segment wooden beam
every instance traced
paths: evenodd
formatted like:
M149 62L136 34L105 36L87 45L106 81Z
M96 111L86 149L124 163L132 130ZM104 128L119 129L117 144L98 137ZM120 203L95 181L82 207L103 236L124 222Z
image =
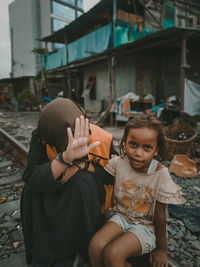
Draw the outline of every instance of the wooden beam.
M115 56L111 55L112 56L108 57L108 61L109 77L109 81L110 97L110 105L109 103L110 108L112 107L113 99L114 101L116 97L115 82ZM110 125L113 126L114 124L113 120L113 116L111 114L110 119Z
M68 76L67 77L68 91L67 89L68 92L67 93L69 98L71 98L72 94L71 89L71 76L70 78L71 74L70 76L70 70L68 70L67 73Z
M185 73L184 66L186 66L186 50L187 40L184 36L181 41L181 72L180 76L181 90L181 110L183 110L184 106L184 97L185 81Z
M117 20L117 0L113 0L113 38L114 48L115 46L115 31Z

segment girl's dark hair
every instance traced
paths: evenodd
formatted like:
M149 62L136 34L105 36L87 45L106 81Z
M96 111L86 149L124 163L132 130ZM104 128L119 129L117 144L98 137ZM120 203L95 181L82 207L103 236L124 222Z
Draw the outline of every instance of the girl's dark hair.
M158 134L158 154L156 158L160 161L164 161L166 152L165 141L162 123L152 115L146 114L142 114L135 116L133 119L129 120L125 126L124 134L121 140L119 148L120 150L120 156L123 157L126 155L125 145L130 129L138 129L147 127L148 128L154 129Z

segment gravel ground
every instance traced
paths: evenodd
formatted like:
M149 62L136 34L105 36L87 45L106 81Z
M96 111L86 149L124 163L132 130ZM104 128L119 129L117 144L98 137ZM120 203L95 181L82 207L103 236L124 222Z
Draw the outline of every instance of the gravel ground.
M170 214L168 214L168 250L170 255L184 267L200 267L200 229L197 233L188 228L187 219L179 218L179 219L174 217ZM0 127L6 127L6 129L10 129L11 133L16 135L19 141L25 138L24 144L28 145L32 131L37 125L38 118L39 112L15 113L10 113L10 112L5 115L5 113L0 113ZM200 209L200 200L199 196L200 190L200 162L198 157L197 159L197 167L198 173L197 177L193 178L187 178L177 177L173 174L171 175L173 180L182 187L183 194L187 202L182 206L192 209L199 207ZM1 232L0 241L0 249L4 245L3 240L6 238L4 236L8 234L4 228L4 232ZM0 193L6 197L10 197L9 194L10 189L8 186L7 189L0 189ZM122 128L113 128L109 127L109 131L116 133L122 133ZM20 185L16 193L16 197L14 193L14 197L19 198L20 192ZM200 227L200 214L194 218L198 219L198 230ZM197 145L197 149L199 149L200 143L198 139ZM169 166L170 162L168 160L167 165ZM2 223L2 218L0 218L0 223Z

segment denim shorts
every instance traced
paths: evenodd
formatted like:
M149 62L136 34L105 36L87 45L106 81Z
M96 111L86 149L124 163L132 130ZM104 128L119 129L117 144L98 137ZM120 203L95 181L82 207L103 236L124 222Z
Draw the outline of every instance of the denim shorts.
M156 239L155 234L150 231L145 225L140 224L128 223L122 215L118 213L116 213L108 220L114 222L120 226L124 232L130 232L134 234L139 240L141 244L142 250L141 255L148 253L149 253L156 248Z

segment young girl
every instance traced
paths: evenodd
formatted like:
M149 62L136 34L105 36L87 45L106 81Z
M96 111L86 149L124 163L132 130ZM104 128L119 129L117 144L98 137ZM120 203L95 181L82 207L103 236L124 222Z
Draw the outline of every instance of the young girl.
M123 137L120 146L120 157L113 157L105 167L106 172L104 178L104 182L108 181L114 184L114 204L112 209L113 215L103 227L95 234L90 243L89 252L91 263L93 267L125 267L133 266L127 261L129 257L137 256L151 252L150 261L153 267L168 267L167 251L166 208L168 203L181 204L185 201L182 195L180 187L173 182L167 168L157 160L163 161L165 152L164 139L161 122L149 115L142 114L129 121L126 125Z

